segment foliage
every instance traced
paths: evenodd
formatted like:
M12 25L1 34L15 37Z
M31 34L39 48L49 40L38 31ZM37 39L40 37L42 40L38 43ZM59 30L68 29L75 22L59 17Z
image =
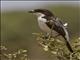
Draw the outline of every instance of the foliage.
M49 35L46 39L45 36L45 35L41 33L34 33L32 34L37 35L37 39L39 44L41 45L44 50L44 51L48 51L53 54L60 60L80 60L80 38L76 39L73 43L72 41L71 44L73 48L74 52L73 53L69 52L63 40L62 42L60 39L56 38L51 38Z
M10 53L7 53L8 49L4 46L0 46L1 50L0 48L1 51L0 56L5 58L7 60L31 60L28 58L27 51L28 50L20 49L16 52L12 53L14 52Z

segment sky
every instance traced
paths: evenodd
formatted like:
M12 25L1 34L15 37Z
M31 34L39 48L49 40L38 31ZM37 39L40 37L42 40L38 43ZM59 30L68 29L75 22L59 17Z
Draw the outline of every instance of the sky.
M75 2L73 1L1 1L1 11L5 11L6 9L6 11L19 10L23 10L30 9L43 7L53 4L53 5L64 4L62 5L66 4L64 5L70 5L75 6L79 5L80 8L80 2L76 1Z

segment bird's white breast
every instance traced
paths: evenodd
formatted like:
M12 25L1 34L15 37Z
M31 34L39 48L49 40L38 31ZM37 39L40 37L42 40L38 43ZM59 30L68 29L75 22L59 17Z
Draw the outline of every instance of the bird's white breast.
M39 17L38 18L38 24L41 30L47 33L51 33L51 29L48 27L46 23L48 21L46 19ZM59 35L58 34L56 31L52 30L52 32L53 36Z
M47 23L46 19L39 17L38 18L38 24L41 30L45 32L50 32L50 28L46 25L46 21Z

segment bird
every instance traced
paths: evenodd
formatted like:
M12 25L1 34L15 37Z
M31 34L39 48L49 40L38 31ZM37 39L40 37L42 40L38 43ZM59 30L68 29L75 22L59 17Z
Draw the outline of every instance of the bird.
M53 14L50 10L44 9L34 9L27 12L32 13L35 15L36 15L38 23L39 26L42 31L46 33L51 34L55 36L59 36L59 35L63 37L65 41L67 47L70 52L73 53L73 50L70 44L70 40L68 30L67 32L66 25L68 24L63 24L61 20Z

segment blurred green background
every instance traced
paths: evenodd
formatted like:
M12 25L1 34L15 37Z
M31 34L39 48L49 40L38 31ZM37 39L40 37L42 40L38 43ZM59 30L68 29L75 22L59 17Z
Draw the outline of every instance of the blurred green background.
M23 10L19 11L21 10L17 11L19 10L11 11L6 12L8 11L1 12L1 41L2 45L4 45L9 49L8 52L10 53L17 50L22 48L23 49L27 49L28 51L29 58L32 60L54 60L52 59L56 60L55 56L51 55L52 54L48 52L44 52L43 50L38 44L35 37L33 37L35 36L31 34L33 33L37 33L41 32L37 24L37 22L36 17L31 14L27 13L29 12L27 11L31 9L27 9L24 11L25 10L21 11ZM75 40L74 39L79 36L80 32L80 6L76 5L78 6L73 6L67 5L63 4L65 5L54 5L50 4L52 5L47 5L47 6L42 8L47 9L51 11L57 16L63 20L64 22L68 22L68 27L71 38L71 39Z

